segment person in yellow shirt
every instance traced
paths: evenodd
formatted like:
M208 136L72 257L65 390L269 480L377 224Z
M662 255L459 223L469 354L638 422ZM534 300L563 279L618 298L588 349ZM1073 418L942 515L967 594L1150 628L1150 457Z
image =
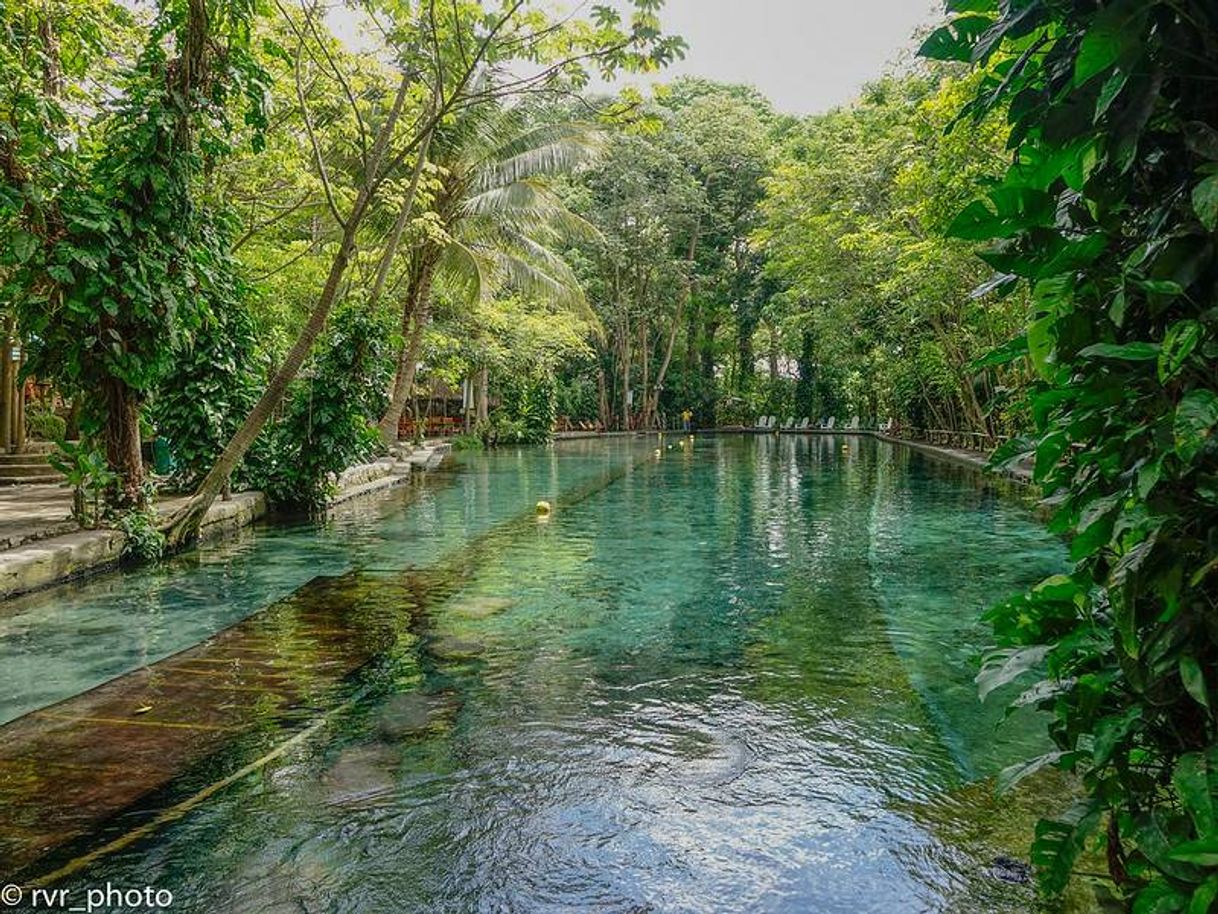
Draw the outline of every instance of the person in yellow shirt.
M681 412L681 416L683 423L683 428L687 433L691 427L692 414L691 410L687 407Z

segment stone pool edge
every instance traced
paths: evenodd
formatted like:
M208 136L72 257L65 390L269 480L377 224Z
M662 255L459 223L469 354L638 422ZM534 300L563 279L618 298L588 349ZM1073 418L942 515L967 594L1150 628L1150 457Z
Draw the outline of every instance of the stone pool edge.
M82 530L36 540L0 553L0 601L115 569L119 566L126 535L115 529ZM433 468L450 449L446 442L415 449L407 455L386 458L349 468L339 478L337 491L328 503L330 507L386 491L409 482L413 473ZM200 537L204 539L223 538L267 516L268 504L265 494L256 490L233 494L230 500L214 502L201 524Z

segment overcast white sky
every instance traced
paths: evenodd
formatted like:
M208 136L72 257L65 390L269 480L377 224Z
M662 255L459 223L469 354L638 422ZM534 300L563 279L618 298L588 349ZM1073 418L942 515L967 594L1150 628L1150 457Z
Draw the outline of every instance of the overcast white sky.
M912 35L918 27L942 18L942 0L666 0L661 16L666 32L681 35L689 45L686 58L647 82L666 81L678 75L691 74L726 82L751 84L763 92L780 111L793 114L818 113L853 99L864 83L881 75L886 65L913 46ZM327 22L352 48L367 44L360 36L359 18L341 2L333 2ZM593 4L607 0L554 0L553 9L578 10L586 14ZM640 83L639 77L625 76L618 84ZM608 0L623 9L628 0Z
M683 36L690 45L686 60L669 69L663 79L676 74L692 74L727 82L741 82L755 85L782 111L794 114L819 113L853 98L864 83L880 75L901 49L911 47L914 29L941 16L942 5L934 0L666 0L662 16L666 30Z

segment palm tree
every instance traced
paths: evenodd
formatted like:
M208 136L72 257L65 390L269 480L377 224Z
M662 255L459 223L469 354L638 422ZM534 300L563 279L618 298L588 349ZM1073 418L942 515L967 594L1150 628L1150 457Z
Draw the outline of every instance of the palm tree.
M555 249L571 241L596 235L595 228L570 211L550 185L549 177L570 171L591 158L601 146L598 128L582 122L534 123L528 107L482 107L465 110L454 122L438 131L432 143L430 161L436 180L426 237L414 248L402 300L401 334L403 342L388 406L378 426L386 445L396 442L399 421L412 388L424 331L430 319L430 297L436 278L441 277L472 301L505 285L530 296L573 309L593 320L576 276Z

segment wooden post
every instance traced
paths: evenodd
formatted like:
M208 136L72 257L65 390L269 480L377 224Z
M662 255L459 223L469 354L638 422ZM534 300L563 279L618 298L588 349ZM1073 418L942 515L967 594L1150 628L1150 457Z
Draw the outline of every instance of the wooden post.
M14 401L12 390L14 375L11 357L12 336L14 327L14 319L10 316L5 319L3 333L0 337L0 341L3 345L0 354L0 448L9 453L12 447L14 420L13 409Z
M26 441L25 402L25 384L21 370L25 360L24 348L22 345L14 369L14 389L15 401L14 420L14 453L20 453L24 452ZM19 346L20 342L15 340L14 344Z

